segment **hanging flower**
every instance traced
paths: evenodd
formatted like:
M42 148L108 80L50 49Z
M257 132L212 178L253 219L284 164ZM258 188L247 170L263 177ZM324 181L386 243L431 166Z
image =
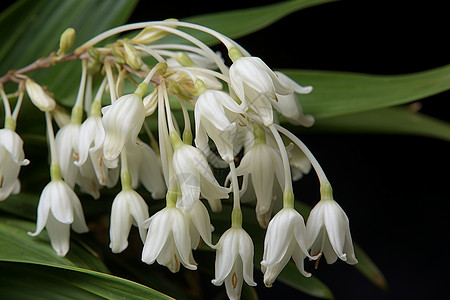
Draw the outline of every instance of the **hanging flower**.
M199 201L200 194L207 199L223 199L228 198L229 188L222 187L217 181L209 166L206 158L200 150L192 146L182 143L178 136L179 142L176 142L175 150L173 154L173 165L176 175L177 180L181 190L182 198L178 205L188 211L193 208L195 201Z
M308 256L311 260L317 257L311 257L308 253L306 228L302 217L294 208L284 208L273 217L268 226L264 243L264 249L263 260L261 264L264 275L264 282L267 287L271 287L276 278L286 265L291 257L294 261L300 273L309 278L312 275L304 270L304 258Z
M251 109L248 113L266 126L272 125L273 121L272 101L277 101L277 95L288 95L292 94L292 88L284 85L267 65L260 59L256 57L241 57L234 62L230 69L230 77L231 87L241 101L244 109Z
M103 126L101 116L89 116L81 125L79 130L78 153L78 160L73 163L80 167L86 163L90 157L98 182L103 186L108 185L109 178L108 173L108 169L103 158L103 143L105 136L105 132Z
M211 224L209 215L208 211L205 206L201 201L196 201L192 210L188 212L183 212L189 221L190 227L191 246L195 250L200 243L200 237L208 246L213 247L211 240L211 232L215 229Z
M20 191L20 182L18 178L21 166L29 165L29 160L24 158L23 141L17 133L10 129L4 128L0 130L0 201L2 201L9 197L10 194L18 194Z
M254 249L252 239L242 228L236 227L232 227L223 234L215 247L217 249L215 265L215 277L212 281L213 284L219 286L225 281L225 285L227 294L230 299L240 299L244 279L246 283L251 286L255 286L256 284L253 280L253 261Z
M221 91L207 90L200 95L196 102L194 111L196 136L195 141L197 147L204 147L208 142L208 135L213 140L221 157L225 162L230 163L234 158L233 146L236 133L236 121L239 122L240 114L245 113L234 100L227 94Z
M302 94L309 94L312 90L312 86L303 87L290 78L284 74L280 72L274 72L278 78L284 85L293 87L293 92L288 95L277 94L277 101L272 101L272 105L292 124L297 125L301 125L307 127L311 127L314 123L314 117L311 115L304 115L298 98L295 93Z
M153 149L148 145L139 139L137 139L135 144L126 144L126 153L128 158L129 170L133 188L136 189L140 182L151 194L153 199L159 199L164 198L166 191L166 187L161 168L159 158Z
M79 175L79 168L73 163L79 159L78 146L79 140L79 136L80 124L70 123L59 129L56 135L55 140L59 165L60 165L62 177L69 186L73 189L75 185L77 178Z
M350 233L348 217L336 201L332 199L321 199L311 211L306 224L309 245L311 249L311 253L320 255L323 253L328 264L334 263L338 257L349 264L355 264L358 262L355 256L352 240Z
M301 150L296 146L292 143L291 143L285 147L288 155L289 161L291 167L292 179L293 181L297 181L301 179L302 178L304 174L308 174L310 172L311 168L311 164L309 160Z
M126 249L128 245L128 237L132 224L138 227L141 239L144 243L146 235L146 228L144 228L144 221L149 218L148 207L145 201L137 192L132 189L123 189L115 198L112 205L110 227L110 247L113 253L119 253Z
M38 206L36 230L34 233L28 233L32 236L38 236L45 226L49 235L52 247L59 256L65 256L69 249L70 243L70 226L78 233L84 233L89 231L85 221L81 204L75 192L62 180L52 180L43 190L40 197Z
M255 126L254 130L255 134L255 141L253 145L245 154L236 170L238 176L244 176L245 183L250 180L255 193L257 202L256 207L256 213L261 216L271 211L274 192L275 178L280 186L284 186L283 166L280 155L276 150L268 145L265 141L265 133L263 129Z
M125 144L129 141L136 143L138 134L142 127L145 117L145 108L141 96L135 93L121 96L115 103L102 109L103 117L103 123L106 134L103 147L104 159L111 161L116 159L122 151Z
M180 267L180 263L187 268L192 270L196 270L196 263L192 257L191 242L189 234L189 222L178 208L174 207L166 207L144 222L144 227L149 227L142 254L142 261L148 264L152 264L156 261L160 264L169 268L170 271L174 273L179 271Z

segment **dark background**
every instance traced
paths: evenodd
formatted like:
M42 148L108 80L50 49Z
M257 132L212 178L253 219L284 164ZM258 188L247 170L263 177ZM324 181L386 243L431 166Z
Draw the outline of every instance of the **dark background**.
M351 134L306 134L301 137L320 162L334 187L335 197L350 218L353 239L370 255L384 273L388 284L388 291L379 290L352 267L340 261L330 266L322 262L318 270L309 269L329 286L337 299L448 299L448 272L450 264L449 234L450 222L449 187L450 146L448 142L422 137ZM265 29L237 41L253 55L261 57L271 68L295 68L332 70L378 74L400 74L422 71L450 63L449 20L445 1L340 1L309 8L292 14ZM171 6L142 1L131 21L157 20L172 17L181 18L202 13L261 5L275 1L225 1L219 5L184 3ZM449 121L448 101L450 94L446 92L421 101L421 112ZM262 300L289 296L295 299L315 299L277 283L270 289L264 288L260 275L257 274L258 294ZM318 200L317 179L311 174L296 185L296 196L312 205Z
M307 132L300 137L319 160L334 188L335 197L350 218L353 239L363 248L382 270L388 284L388 291L378 289L351 266L339 261L331 266L321 262L318 270L313 270L308 263L306 268L326 283L334 293L336 300L349 299L447 299L450 261L450 225L449 166L450 142L421 137L350 134L315 134ZM449 20L446 1L391 1L362 0L358 1L340 1L306 9L292 14L265 29L237 41L252 54L260 57L272 68L294 68L332 70L378 74L400 74L422 71L450 63ZM276 1L248 1L194 2L141 1L129 22L166 19L170 17L181 18L204 13L262 5ZM257 291L261 299L273 299L279 297L295 299L316 299L277 283L270 289L265 288L260 275L256 271ZM450 121L447 103L450 93L445 92L420 101L424 113ZM318 200L318 184L314 174L310 174L296 184L296 197L312 205ZM218 288L211 288L211 293L217 293Z

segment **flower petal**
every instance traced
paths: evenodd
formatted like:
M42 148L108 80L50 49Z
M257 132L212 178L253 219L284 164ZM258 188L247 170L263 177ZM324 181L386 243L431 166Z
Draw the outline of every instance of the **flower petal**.
M46 227L53 249L56 251L57 255L62 257L66 255L69 249L70 245L70 224L64 224L60 222L50 214L47 221Z
M148 221L150 224L147 233L147 237L145 241L141 259L144 262L148 264L152 264L156 259L161 252L166 242L171 231L171 220L166 217L167 213L167 208L158 212L150 219L144 222L144 227Z

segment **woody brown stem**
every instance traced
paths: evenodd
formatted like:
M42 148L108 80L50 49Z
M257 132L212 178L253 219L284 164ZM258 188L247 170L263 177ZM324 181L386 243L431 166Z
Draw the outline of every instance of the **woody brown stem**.
M47 57L41 58L30 64L18 70L11 70L6 74L0 78L0 84L3 84L7 82L21 82L17 75L22 75L35 70L47 68L59 63L81 59L89 58L89 54L85 52L78 55L76 55L72 52L62 56L57 57L54 51Z

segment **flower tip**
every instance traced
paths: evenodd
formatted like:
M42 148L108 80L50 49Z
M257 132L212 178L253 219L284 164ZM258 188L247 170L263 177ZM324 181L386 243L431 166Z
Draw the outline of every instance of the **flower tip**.
M25 166L29 164L31 162L27 159L25 159L21 162L20 163L21 166Z
M234 161L234 157L232 155L228 154L224 154L223 156L222 154L222 159L227 163L229 164L230 163L233 161Z
M222 283L222 281L219 281L215 279L211 280L212 284L217 285L215 286L220 286Z
M117 244L113 245L111 242L109 246L110 247L112 252L115 254L117 254L123 252L128 246L128 241L126 241L121 245Z
M354 255L350 255L347 259L346 262L351 265L354 265L358 263L358 261Z
M308 94L312 92L313 88L312 86L306 86L304 87L300 88L302 89L294 89L297 93L302 94Z
M257 286L257 283L252 280L248 280L248 282L246 279L246 283L250 286Z
M273 125L273 120L269 119L263 121L264 126L269 127Z
M65 257L65 256L67 253L69 249L54 249L57 255L61 257Z
M265 260L264 260L260 262L260 265L266 268L269 267L269 263Z
M120 153L115 153L118 151L108 151L108 149L106 148L104 148L103 156L104 160L110 162L114 162L118 157Z
M197 270L197 265L190 264L186 264L185 267L190 270Z
M303 275L308 278L312 276L312 274L308 272L304 271L303 270L302 275Z

